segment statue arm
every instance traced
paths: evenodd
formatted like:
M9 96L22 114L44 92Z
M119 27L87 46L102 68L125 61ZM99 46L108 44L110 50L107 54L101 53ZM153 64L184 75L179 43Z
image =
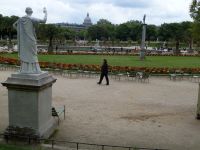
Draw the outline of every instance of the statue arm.
M13 28L17 30L17 25L18 21L17 21L13 24Z
M44 18L43 20L45 24L47 20L47 11L45 7L43 8Z
M46 23L47 19L47 11L45 7L43 10L44 15L44 19L31 18L32 21L39 23Z

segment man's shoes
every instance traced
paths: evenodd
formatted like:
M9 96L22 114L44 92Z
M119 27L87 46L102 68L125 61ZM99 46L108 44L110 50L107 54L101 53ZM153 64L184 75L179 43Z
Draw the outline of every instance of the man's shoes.
M110 85L108 83L105 85Z
M102 84L99 82L97 82L97 84Z

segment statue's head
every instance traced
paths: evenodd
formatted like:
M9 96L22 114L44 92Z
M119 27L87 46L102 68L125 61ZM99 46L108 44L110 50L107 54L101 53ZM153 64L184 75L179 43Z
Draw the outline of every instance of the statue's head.
M27 15L31 15L33 13L32 8L28 7L25 9L25 11Z

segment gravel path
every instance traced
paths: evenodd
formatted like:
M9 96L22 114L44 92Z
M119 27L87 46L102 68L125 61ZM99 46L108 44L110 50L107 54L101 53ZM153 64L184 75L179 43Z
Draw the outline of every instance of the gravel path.
M56 139L63 140L103 144L141 147L162 148L178 150L200 150L200 121L195 120L195 115L198 93L198 84L187 80L179 81L171 81L167 78L159 77L151 77L149 83L140 83L133 81L117 81L111 79L110 86L96 84L98 79L90 78L86 78L72 79L56 76L57 80L53 87L53 103L55 106L66 105L67 111L66 120L62 120L59 130L55 137ZM7 95L7 88L0 86L0 133L4 130L8 124ZM1 82L5 81L12 72L8 71L0 71L0 80Z

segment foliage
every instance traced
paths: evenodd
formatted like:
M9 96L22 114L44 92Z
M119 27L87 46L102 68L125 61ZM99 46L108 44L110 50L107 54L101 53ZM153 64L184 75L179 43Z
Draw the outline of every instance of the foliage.
M17 33L15 29L13 27L14 22L17 21L18 17L16 16L7 17L9 16L2 16L0 13L0 38L8 38L9 42L8 46L9 46L10 49L12 47L12 43L11 40Z
M190 6L190 16L195 20L193 21L200 22L200 1L198 0L192 0L192 2Z
M48 47L48 51L51 52L53 51L53 39L57 38L55 37L61 35L62 33L63 32L59 32L59 27L58 29L55 25L51 24L45 24L47 25L43 24L40 24L38 30L39 35L41 39L48 39L49 42Z
M192 27L192 36L194 37L195 41L199 42L197 43L200 44L200 37L199 39L200 31L200 1L198 0L192 0L192 2L190 6L190 16L194 19L194 23Z
M130 31L130 33L126 36L130 36L127 38L130 39L134 41L140 41L141 40L142 32L142 23L141 22L136 20L137 21L132 20L130 21L129 21L125 23L128 27Z
M190 44L190 48L192 44L192 33L191 29L192 25L192 22L186 21L188 22L174 23L165 23L160 26L158 34L160 39L163 41L172 41L176 42L176 54L178 54L180 53L179 46L181 41L184 42L186 42Z
M199 46L200 44L200 35L199 37L200 33L200 23L198 22L194 22L193 26L192 27L192 34L196 41L198 41Z
M87 40L92 44L91 40L95 41L96 39L101 40L103 44L109 46L109 45L128 46L125 44L121 44L126 40L130 47L134 40L139 44L141 40L142 28L142 22L137 20L133 20L117 25L113 24L109 21L105 19L100 19L97 23L93 25L86 29L81 30L77 32L74 29L57 26L54 24L43 24L39 25L37 29L37 33L38 39L44 43L48 42L48 48L49 52L53 51L53 44L64 44L67 39L74 42L75 44L75 40ZM199 7L199 1L193 0L191 5L190 12L191 16L195 19L194 23L186 21L187 22L173 23L165 23L160 26L152 25L147 25L146 41L147 40L149 46L151 41L155 41L159 38L159 41L166 41L166 47L171 46L176 46L176 54L180 53L179 48L180 43L185 43L191 50L192 48L193 42L199 42L200 26L198 21ZM13 29L12 24L19 18L15 16L8 17L0 14L0 37L9 37L9 41L15 37L16 37L16 30ZM172 43L171 45L168 43Z
M93 40L97 40L95 39L102 40L105 41L103 40L113 39L114 37L114 33L115 29L114 25L110 24L112 23L110 22L109 21L104 19L100 19L97 23L97 24L92 26L88 28L87 33L88 38L91 38Z
M147 36L146 37L147 41L156 41L157 39L158 34L158 30L159 28L157 26L153 25L147 25L147 32L146 30L147 34L146 32Z
M0 144L0 150L31 150L31 148L20 147L18 146L10 145Z
M127 24L123 23L125 24L120 24L120 25L116 27L116 38L122 41L126 41L129 39L127 38L131 36L130 35L129 32L130 34L130 29Z

